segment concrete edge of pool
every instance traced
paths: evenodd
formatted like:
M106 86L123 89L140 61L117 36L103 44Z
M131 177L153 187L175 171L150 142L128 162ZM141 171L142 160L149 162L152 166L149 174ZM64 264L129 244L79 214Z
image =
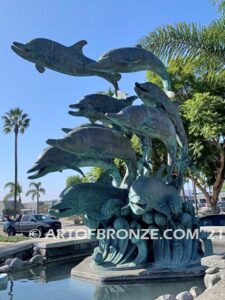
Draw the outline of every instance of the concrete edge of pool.
M71 276L74 278L103 283L114 283L121 282L125 283L140 282L153 281L180 280L187 280L188 278L201 277L205 276L205 271L206 267L201 266L201 265L188 268L166 269L160 269L152 266L140 268L132 269L114 270L104 270L97 267L90 266L92 260L91 255L82 261L82 262L72 269Z

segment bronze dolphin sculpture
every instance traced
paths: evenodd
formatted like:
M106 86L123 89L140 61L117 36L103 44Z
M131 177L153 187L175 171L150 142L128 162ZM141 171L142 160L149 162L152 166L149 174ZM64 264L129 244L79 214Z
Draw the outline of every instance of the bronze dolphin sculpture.
M155 84L151 82L146 82L142 84L136 82L135 84L135 88L134 89L138 96L143 102L146 106L151 107L156 107L160 109L167 114L173 123L175 127L178 137L178 141L181 146L185 148L189 147L188 146L188 142L186 134L184 128L182 120L177 109L175 105L163 91Z
M69 111L69 114L73 116L83 116L89 118L90 121L94 123L98 120L100 121L104 121L105 119L105 113L116 113L120 111L124 108L133 104L133 102L139 97L135 96L131 96L124 100L119 100L115 98L108 95L100 94L92 94L84 96L78 103L69 106L69 107L74 109L78 109L78 111Z
M168 166L170 166L170 174L174 167L176 159L177 146L176 133L175 128L172 122L168 116L162 111L154 107L147 107L143 105L140 106L136 105L127 107L120 112L116 114L105 114L110 119L112 123L117 125L121 127L125 132L133 132L141 136L146 136L151 138L155 138L161 140L165 145L167 149L168 155Z
M142 48L139 44L135 47L130 47L114 49L109 51L105 53L94 63L86 67L93 70L112 73L116 72L121 73L125 73L141 71L147 70L156 73L162 80L165 92L171 92L171 80L166 68L160 59L151 52Z
M106 218L101 212L101 207L107 200L112 199L118 199L124 201L124 205L127 200L128 191L125 189L120 189L109 185L101 184L97 182L93 183L84 183L76 184L66 188L60 195L58 199L57 203L53 204L49 211L52 215L60 218L75 215L86 214L91 217L97 220L101 220Z
M93 158L102 160L118 158L125 161L128 169L128 173L126 174L128 185L133 182L136 172L137 164L136 155L133 149L129 140L121 134L109 128L99 127L79 127L74 129L62 139L48 139L47 144L73 154L79 155L80 156Z
M54 147L49 147L45 149L39 156L33 168L29 169L27 173L34 173L27 178L32 179L36 179L44 176L50 173L59 171L60 172L66 169L70 169L74 170L78 172L83 176L85 176L83 172L79 168L85 167L96 166L100 167L104 170L110 170L112 176L115 180L117 186L121 185L121 177L119 171L112 160L92 158L80 156L75 154L70 153Z
M121 78L120 74L108 72L96 71L85 68L87 64L88 65L95 63L95 61L87 57L83 53L83 48L87 43L88 41L82 40L69 47L63 45L57 42L48 39L42 38L37 38L25 44L16 42L13 42L11 49L17 54L23 58L31 62L35 63L36 68L40 73L44 72L46 68L65 74L75 76L98 76L103 78L113 84L117 92L118 88L118 82Z

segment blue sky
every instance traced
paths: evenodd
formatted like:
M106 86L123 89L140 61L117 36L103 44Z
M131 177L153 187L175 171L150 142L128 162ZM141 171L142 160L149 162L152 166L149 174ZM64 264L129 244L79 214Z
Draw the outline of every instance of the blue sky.
M135 45L139 39L158 26L166 24L173 24L180 21L193 22L208 24L216 17L216 11L207 0L140 0L136 1L126 0L94 0L38 0L0 0L0 64L1 68L0 87L0 117L11 108L20 107L31 117L31 125L24 135L19 135L19 181L23 187L23 191L26 192L30 182L27 178L26 171L32 167L38 155L46 145L45 141L49 138L58 138L63 136L61 127L74 127L86 120L68 115L68 105L74 103L84 95L109 88L109 83L98 77L75 77L64 75L47 69L44 74L38 73L33 64L22 59L11 50L10 46L13 41L25 42L38 37L43 37L52 39L68 46L72 45L83 38L89 42L84 48L84 52L88 57L96 59L103 53L109 49ZM3 187L6 182L13 181L14 176L13 143L13 134L5 135L0 128L0 200L6 192ZM40 179L48 194L41 199L55 199L65 186L65 181L67 176L74 174L71 170L61 173L52 173ZM131 74L124 74L120 82L120 89L126 93L133 94L134 81L145 82L145 72ZM1 129L4 123L0 121Z

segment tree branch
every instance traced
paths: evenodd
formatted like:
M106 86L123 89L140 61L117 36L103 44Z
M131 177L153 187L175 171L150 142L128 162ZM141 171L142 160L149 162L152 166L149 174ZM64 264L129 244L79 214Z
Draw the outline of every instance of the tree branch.
M208 200L210 197L209 193L207 192L206 188L204 188L196 178L190 174L189 173L188 178L192 180L198 188L205 196Z

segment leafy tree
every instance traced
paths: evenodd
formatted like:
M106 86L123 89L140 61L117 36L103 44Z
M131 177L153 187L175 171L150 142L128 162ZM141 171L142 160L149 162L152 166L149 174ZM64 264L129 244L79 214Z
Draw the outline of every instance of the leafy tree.
M188 121L188 129L190 140L190 148L193 158L196 167L189 173L189 177L204 194L206 198L211 205L212 210L215 214L219 194L221 191L225 177L225 136L223 139L223 135L225 132L225 100L222 98L217 96L213 96L208 93L196 93L193 98L188 100L183 104L182 109L184 118ZM212 186L212 193L209 192L207 188Z
M82 182L95 182L100 178L104 171L99 167L92 167L85 175L85 176L82 180Z
M224 168L223 164L224 146L219 143L219 139L220 135L225 133L225 118L224 120L225 111L224 98L225 74L224 70L215 72L213 79L208 78L206 68L199 63L192 63L180 57L169 61L167 69L171 77L172 83L176 96L174 100L182 116L189 142L190 154L193 163L186 175L190 178L193 182L204 194L209 203L211 204L214 212L218 197L224 178ZM153 162L157 167L166 161L165 153L157 142L156 153ZM147 79L161 86L161 82L159 78L150 72L147 72ZM208 186L212 187L213 193L209 193Z
M14 153L15 165L15 178L14 182L15 186L14 193L14 213L16 216L17 198L17 191L18 171L18 135L19 133L23 134L28 127L29 127L30 121L27 114L22 112L24 111L23 110L19 108L15 108L6 113L5 114L2 118L4 122L4 132L7 134L11 132L14 132L15 139L14 141L15 155Z
M46 192L44 188L41 187L41 182L35 183L36 182L31 182L29 186L30 188L31 189L27 191L26 196L32 195L31 196L32 200L33 200L33 202L36 197L37 205L37 213L39 213L39 201L41 194L45 195Z
M13 208L5 208L4 210L3 208L2 214L3 212L3 216L10 216L8 217L14 216L15 211L14 210ZM18 211L16 211L16 214L20 212Z
M221 190L223 192L225 192L225 183L224 183Z
M15 189L15 183L13 182L9 182L5 184L4 189L9 188L9 192L4 196L3 201L4 203L8 202L9 199L14 197ZM17 195L19 198L19 212L21 208L21 201L22 187L18 182L17 185Z
M80 183L82 183L82 177L78 175L73 175L75 176L71 176L67 177L66 182L66 187L68 187L75 184Z

